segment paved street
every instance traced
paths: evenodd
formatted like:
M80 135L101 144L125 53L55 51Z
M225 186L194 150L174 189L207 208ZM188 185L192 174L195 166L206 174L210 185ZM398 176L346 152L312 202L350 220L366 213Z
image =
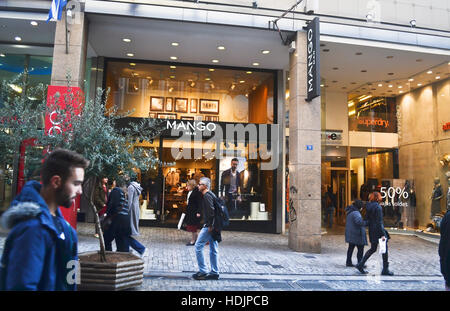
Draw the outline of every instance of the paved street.
M339 232L323 234L321 254L295 253L287 247L287 235L235 232L223 232L223 239L219 247L220 280L196 281L190 277L197 269L194 247L185 245L189 238L189 233L169 228L157 228L141 227L141 236L137 239L150 249L149 255L145 260L145 278L143 286L135 289L139 291L259 291L309 291L313 290L326 291L443 291L443 279L440 273L437 239L425 240L416 236L392 233L389 245L390 269L396 273L393 277L381 277L381 256L377 253L372 256L367 263L368 275L362 275L354 268L345 266L346 246L343 235ZM79 253L99 249L98 240L94 236L94 224L78 223ZM0 232L0 252L2 249L6 233ZM209 257L206 246L205 257L208 264ZM356 249L353 260L356 261Z

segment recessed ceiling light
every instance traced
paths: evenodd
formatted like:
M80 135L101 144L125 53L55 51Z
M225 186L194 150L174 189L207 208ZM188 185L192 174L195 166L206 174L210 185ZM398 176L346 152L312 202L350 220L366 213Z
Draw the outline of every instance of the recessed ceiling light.
M171 56L170 59L175 60L179 59L175 56Z
M126 55L129 57L133 57L135 55L132 53L127 53Z
M253 66L257 66L261 65L257 62L252 63Z
M382 87L383 85L382 84L378 84L378 87Z
M172 66L174 65L170 66L171 69L176 69L176 66Z
M248 71L245 73L249 74L252 74L252 71Z
M402 91L398 92L401 94L404 92Z
M428 74L432 74L432 71L430 70L426 73Z
M403 86L398 86L399 89L403 88L401 87Z
M32 21L29 23L33 26L38 26L38 23L36 21Z
M212 62L214 63L218 63L220 61L216 59L213 59Z
M171 45L174 46L179 46L179 43L177 42L172 42Z
M136 66L136 64L134 63L130 63L130 66Z
M322 87L324 87L324 84L319 85Z
M208 77L205 78L206 81L210 81L211 79Z
M264 54L268 54L271 52L268 50L262 50L261 53Z
M242 84L243 83L245 83L245 81L243 80L238 81Z
M413 82L414 80L415 79L411 78L407 80L410 82Z
M23 39L19 36L17 36L13 39L16 41L20 41Z
M223 46L217 46L217 49L220 50L224 50L227 49Z
M436 76L436 79L440 79L440 76Z
M210 72L214 72L216 70L212 68L209 69Z
M387 86L390 88L391 88L394 86L392 85Z
M170 77L171 79L175 79L175 75L171 75Z
M123 40L122 38L123 42L130 43L131 41L131 39L127 38L123 38Z
M418 83L417 86L419 86L419 87L423 85L420 83Z

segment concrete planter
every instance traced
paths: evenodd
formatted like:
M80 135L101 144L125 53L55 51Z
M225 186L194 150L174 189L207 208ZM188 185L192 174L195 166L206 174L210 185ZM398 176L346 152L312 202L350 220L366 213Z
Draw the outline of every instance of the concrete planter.
M99 290L112 291L123 290L136 287L142 285L144 270L144 261L134 254L121 252L113 252L107 251L106 256L107 262L100 262L99 252L96 251L92 252L79 253L80 271L80 283L77 289L81 291L88 290Z

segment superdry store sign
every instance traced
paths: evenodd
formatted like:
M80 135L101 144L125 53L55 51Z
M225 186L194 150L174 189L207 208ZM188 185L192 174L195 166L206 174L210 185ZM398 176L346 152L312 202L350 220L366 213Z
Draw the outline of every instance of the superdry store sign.
M320 43L320 39L319 18L316 17L310 22L306 28L307 36L307 97L306 101L310 101L316 97L320 96L320 54L319 49Z
M443 125L443 131L450 131L450 122L447 122L447 123Z

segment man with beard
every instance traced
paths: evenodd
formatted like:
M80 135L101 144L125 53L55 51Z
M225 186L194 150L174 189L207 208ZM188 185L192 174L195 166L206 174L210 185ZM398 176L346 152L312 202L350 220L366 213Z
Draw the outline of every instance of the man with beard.
M90 163L80 154L64 149L57 149L49 154L42 165L41 178L42 185L36 181L27 182L20 194L15 197L10 207L3 215L1 221L2 226L10 230L4 246L0 269L0 290L76 290L76 284L77 236L76 232L62 216L59 206L69 208L73 203L76 196L82 194L82 185L84 177L84 171Z

